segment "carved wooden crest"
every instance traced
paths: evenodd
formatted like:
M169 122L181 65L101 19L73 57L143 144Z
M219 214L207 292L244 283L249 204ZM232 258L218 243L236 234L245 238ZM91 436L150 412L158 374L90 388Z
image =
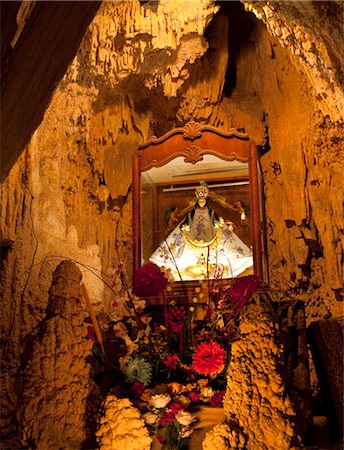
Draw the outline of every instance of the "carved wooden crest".
M184 133L183 135L184 139L195 140L195 139L200 137L201 136L201 132L200 130L202 126L198 123L194 121L189 121L183 128Z
M202 150L201 148L194 145L192 145L186 149L184 155L185 155L184 162L188 163L195 164L200 161L204 159L203 158L202 153L201 155Z

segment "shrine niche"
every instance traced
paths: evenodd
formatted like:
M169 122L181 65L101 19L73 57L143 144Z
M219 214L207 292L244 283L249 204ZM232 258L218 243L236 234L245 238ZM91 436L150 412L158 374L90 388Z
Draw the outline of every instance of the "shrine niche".
M219 277L223 279L230 279L251 274L258 276L261 282L267 280L264 240L262 185L257 147L247 134L231 129L227 132L191 121L183 127L174 129L159 138L154 137L147 143L140 146L134 156L133 183L134 270L150 261L169 270L171 278L177 283L181 281L189 283L199 279Z

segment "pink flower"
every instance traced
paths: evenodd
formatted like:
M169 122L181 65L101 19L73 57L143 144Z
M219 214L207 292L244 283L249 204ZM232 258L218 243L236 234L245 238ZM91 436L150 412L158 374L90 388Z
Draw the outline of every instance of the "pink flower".
M226 352L217 342L213 341L203 342L197 346L193 355L193 369L199 374L213 376L217 374L221 373L224 368L226 356Z
M236 313L240 312L243 307L247 304L256 290L259 286L259 278L254 275L249 275L245 277L236 278L234 284L230 290L230 302L234 304L234 312Z
M175 353L174 355L169 355L163 362L163 364L167 366L167 367L171 367L172 369L176 369L178 364L178 357Z
M199 402L200 398L200 393L196 391L193 391L188 394L189 399L193 402Z
M160 425L162 426L166 423L173 423L174 421L175 414L171 411L166 411L163 415L160 421Z
M141 297L158 295L164 291L167 285L168 281L164 276L159 267L152 263L148 263L136 270L134 275L133 292L136 296Z
M176 402L172 402L169 406L169 408L173 414L175 414L180 410L182 409L182 405L180 403Z
M139 399L143 393L145 389L145 388L144 384L138 381L135 381L130 388L129 393L131 393L132 394L134 398Z
M168 322L170 326L172 332L179 334L181 331L187 318L187 316L186 311L184 306L176 306L170 310L168 314Z
M225 391L223 390L218 390L220 391L215 391L212 398L210 402L211 405L215 407L222 407L223 402L223 398L225 394Z

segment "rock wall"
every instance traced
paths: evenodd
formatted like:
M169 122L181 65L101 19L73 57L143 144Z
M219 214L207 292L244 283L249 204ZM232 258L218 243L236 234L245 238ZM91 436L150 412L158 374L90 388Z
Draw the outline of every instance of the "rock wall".
M117 301L111 286L121 289L119 281L113 279L113 267L122 261L127 279L131 278L131 157L136 148L153 134L160 135L192 118L226 130L231 127L244 128L265 152L261 160L265 185L265 201L270 284L281 298L285 296L306 302L307 321L342 313L341 270L343 215L340 201L343 189L342 93L339 68L341 39L340 2L276 2L269 6L264 2L245 2L259 19L235 2L224 2L221 7L207 0L143 2L131 1L104 2L85 36L76 57L56 91L42 123L35 133L29 145L1 187L2 273L2 312L1 329L3 356L1 381L4 431L11 435L11 419L15 401L13 382L22 348L22 338L43 319L53 270L66 257L78 264L95 308L104 307L109 311ZM234 73L229 90L228 70ZM247 24L251 32L246 35L241 34Z
M286 393L282 376L283 365L281 365L283 350L280 339L280 333L277 319L271 304L267 299L262 298L251 302L241 315L239 329L240 339L232 344L231 357L227 373L227 386L224 401L224 410L231 429L231 421L247 440L244 448L248 450L285 450L292 447L296 442L292 440L295 436L294 424L295 420L295 413L290 400Z
M70 449L80 448L87 443L92 446L92 427L94 434L97 418L97 410L100 405L98 389L90 377L90 365L86 361L86 357L90 354L93 342L86 339L86 328L83 320L86 312L83 308L80 300L81 292L80 288L81 272L71 261L62 261L54 272L46 316L32 335L28 335L23 356L22 366L18 378L18 403L16 412L22 439L22 445L34 448L59 449L63 448Z
M103 404L98 428L96 435L100 450L126 449L135 450L150 450L153 438L150 437L144 421L138 409L134 407L128 399L118 399L113 395L108 395Z
M14 434L16 429L13 419L16 400L13 384L23 346L23 338L44 318L53 271L61 260L68 258L78 264L95 309L104 306L109 311L114 303L118 304L112 288L121 289L114 266L121 262L129 285L132 271L131 254L132 215L130 190L132 155L138 146L160 127L166 130L175 124L175 106L179 101L163 94L174 96L183 76L186 80L193 62L206 51L208 44L203 36L205 29L218 7L206 0L199 0L198 6L193 2L160 2L158 7L149 5L141 6L137 0L126 2L105 2L94 20L70 69L57 88L43 121L35 133L29 145L1 187L2 272L1 285L2 307L1 334L3 345L1 383L2 431L6 437Z

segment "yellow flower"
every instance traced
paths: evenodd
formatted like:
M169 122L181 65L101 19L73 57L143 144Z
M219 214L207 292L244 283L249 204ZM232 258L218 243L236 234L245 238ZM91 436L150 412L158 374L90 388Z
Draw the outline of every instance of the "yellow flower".
M184 386L180 383L174 382L172 382L168 384L169 389L170 389L173 394L177 394L184 391Z
M197 382L200 388L203 388L207 386L208 384L208 379L199 379Z
M188 383L186 386L186 390L190 392L194 389L195 389L196 386L195 383Z
M195 303L199 302L198 301L198 298L196 297L195 297L191 300Z

